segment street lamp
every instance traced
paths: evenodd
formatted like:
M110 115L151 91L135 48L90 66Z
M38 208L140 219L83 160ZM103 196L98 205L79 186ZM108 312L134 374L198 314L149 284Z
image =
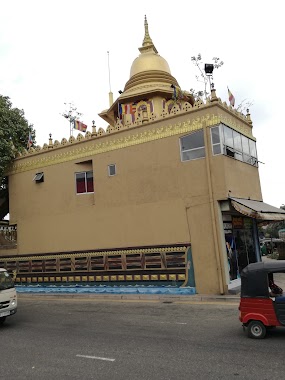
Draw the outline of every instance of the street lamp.
M213 73L214 67L214 65L212 64L207 64L207 62L204 66L204 70L206 74L206 75L208 78L210 86L210 94L211 92L211 78Z

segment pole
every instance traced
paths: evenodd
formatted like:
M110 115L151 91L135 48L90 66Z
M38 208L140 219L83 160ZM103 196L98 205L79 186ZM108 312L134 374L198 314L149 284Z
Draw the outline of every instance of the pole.
M108 69L109 83L109 92L111 92L111 84L110 75L110 71L109 56L109 51L107 51L108 57Z

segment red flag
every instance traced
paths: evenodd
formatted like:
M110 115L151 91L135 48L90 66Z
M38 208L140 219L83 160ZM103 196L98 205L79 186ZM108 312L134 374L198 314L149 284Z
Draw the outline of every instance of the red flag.
M234 107L235 103L235 98L234 96L229 89L228 87L228 91L229 101L231 106Z
M125 104L121 105L122 107L122 114L134 114L136 111L136 105L134 104Z
M86 132L87 127L88 126L84 124L78 120L74 120L73 123L73 128L83 132Z

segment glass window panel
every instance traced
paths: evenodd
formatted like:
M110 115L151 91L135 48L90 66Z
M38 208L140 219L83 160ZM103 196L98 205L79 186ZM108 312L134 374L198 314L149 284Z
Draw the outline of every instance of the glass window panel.
M247 163L251 164L251 160L252 162L251 157L252 156L246 155L248 154L243 154L243 161Z
M109 174L109 176L114 176L116 173L116 165L114 164L112 164L108 166Z
M93 181L93 172L92 171L88 171L87 173L86 171L86 176L87 180L92 179Z
M94 192L94 188L93 179L89 179L88 181L87 179L87 192Z
M256 148L256 144L255 141L249 139L249 144L251 157L252 156L256 158L257 156Z
M205 148L198 148L200 149L191 150L183 152L182 153L182 160L185 161L192 160L200 158L204 158L205 156Z
M243 161L242 153L238 152L235 152L235 158L238 160Z
M85 173L77 173L76 176L76 189L77 193L82 193L86 192L85 179Z
M249 139L246 137L242 135L241 136L242 140L242 144L243 152L247 154L250 154L249 145Z
M87 172L86 173L86 178L87 188L87 192L94 192L93 177L93 172L91 171Z
M233 143L233 130L230 128L226 126L224 126L224 141L225 145L230 146L228 147L232 147L234 146Z
M221 154L221 148L220 144L215 144L217 145L213 145L213 153L214 155L219 154Z
M234 146L235 150L242 151L241 135L237 131L233 131L233 136Z
M212 129L211 127L212 140L212 144L216 144L220 143L220 138L219 127L213 127Z
M204 141L203 130L201 130L196 132L182 138L181 139L181 147L182 151L203 147L204 147Z

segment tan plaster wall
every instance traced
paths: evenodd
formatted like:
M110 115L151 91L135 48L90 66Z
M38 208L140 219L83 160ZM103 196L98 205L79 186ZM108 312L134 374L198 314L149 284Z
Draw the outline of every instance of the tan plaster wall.
M218 267L214 247L213 222L209 200L209 183L207 175L206 158L181 163L179 137L189 133L184 133L87 157L10 175L10 212L11 222L18 225L18 254L42 253L157 245L164 244L187 243L191 241L197 289L199 293L219 293ZM229 189L235 197L250 197L257 199L261 196L259 178L257 169L228 157L211 155L209 159L214 201L227 198ZM75 186L75 172L89 170L93 168L95 193L76 195ZM137 131L143 133L151 128L157 128L175 120L171 119L117 133L116 138L123 138ZM36 184L33 180L34 174L44 171L45 183ZM108 177L108 164L116 164L117 175ZM34 160L56 153L52 151L35 155ZM74 149L74 145L68 145L56 151L64 152ZM85 141L76 144L87 148L95 140ZM105 135L100 141L114 140L114 135ZM175 123L186 121L185 117L177 116ZM24 162L34 158L30 156L20 160ZM92 159L92 165L85 162ZM200 114L206 114L203 109Z
M75 190L74 174L81 165L75 164L75 161L17 174L10 177L11 199L11 221L18 224L19 253L39 253L72 250L106 248L186 242L190 240L185 208L185 202L192 197L207 195L207 185L205 167L205 159L181 163L178 136L169 138L106 153L93 157L93 165L95 184L95 194L86 194L76 195ZM44 182L37 184L32 180L35 172L44 171ZM117 176L108 177L108 164L116 163Z

